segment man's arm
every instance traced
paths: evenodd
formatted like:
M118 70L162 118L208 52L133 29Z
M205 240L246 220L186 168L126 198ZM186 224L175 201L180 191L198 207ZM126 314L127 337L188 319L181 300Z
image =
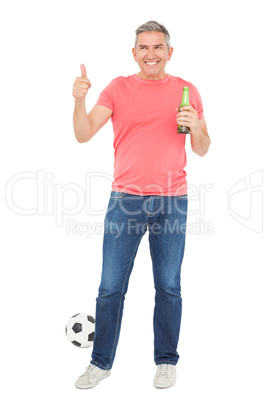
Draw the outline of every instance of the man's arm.
M90 113L86 114L85 102L75 102L75 107L73 116L73 120L74 130L77 141L81 143L89 141L107 122L112 115L113 111L103 106L99 105L94 106Z
M81 70L81 77L77 77L73 85L73 95L75 99L75 106L73 116L73 123L75 135L78 142L82 143L90 140L100 129L109 119L112 115L112 110L100 105L94 106L92 110L87 115L85 104L85 98L89 88L91 87L91 83L87 77L86 69L83 64L80 66Z
M191 106L185 106L181 108L181 111L177 115L177 122L178 124L186 126L190 128L191 142L191 147L193 151L200 156L204 156L208 151L211 142L210 138L208 134L207 127L206 123L204 119L198 119L198 115L196 110Z
M194 132L190 132L191 138L191 147L193 151L194 152L200 156L204 156L208 151L211 142L210 138L208 134L206 123L204 119L199 119L198 122L199 129L198 129Z

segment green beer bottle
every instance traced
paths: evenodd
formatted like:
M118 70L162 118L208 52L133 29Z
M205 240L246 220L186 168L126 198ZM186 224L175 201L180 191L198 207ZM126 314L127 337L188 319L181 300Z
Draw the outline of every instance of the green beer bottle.
M179 108L179 112L181 108L181 107L190 105L189 104L189 89L188 87L184 87L183 90L182 100L180 105ZM188 134L190 133L190 129L188 127L179 125L178 126L177 132L183 134Z

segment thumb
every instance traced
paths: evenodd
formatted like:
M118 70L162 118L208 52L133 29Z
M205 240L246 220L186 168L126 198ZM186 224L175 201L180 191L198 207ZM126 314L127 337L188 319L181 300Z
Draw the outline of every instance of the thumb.
M87 77L87 75L86 68L84 64L82 64L80 65L81 73L81 77Z

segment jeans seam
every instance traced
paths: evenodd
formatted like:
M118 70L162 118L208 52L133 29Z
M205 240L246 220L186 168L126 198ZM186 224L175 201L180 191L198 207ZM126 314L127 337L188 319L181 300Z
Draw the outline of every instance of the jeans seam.
M115 199L120 199L124 197L126 193L122 192L118 192L122 194L120 196L112 197L114 196L110 195L110 198Z
M139 239L139 240L135 249L129 265L128 269L123 286L120 300L119 307L117 322L117 326L116 331L113 348L109 359L108 364L109 365L113 354L115 349L117 336L118 334L119 321L121 305L122 305L122 301L124 293L124 290L127 279L130 269L132 262L139 245L142 238L145 232L143 232Z
M155 216L157 211L158 202L159 198L158 196L154 195L155 198L156 196L156 200L155 211L152 211L152 213L150 216L150 209L149 211L150 205L150 201L149 203L147 212L146 216L147 214L146 218L147 216L147 225L149 225L148 219L151 217ZM150 199L151 201L151 198Z
M98 366L103 367L104 370L110 370L108 367L108 369L103 366L99 363L93 360L92 359L91 364L92 364L97 366L98 368Z

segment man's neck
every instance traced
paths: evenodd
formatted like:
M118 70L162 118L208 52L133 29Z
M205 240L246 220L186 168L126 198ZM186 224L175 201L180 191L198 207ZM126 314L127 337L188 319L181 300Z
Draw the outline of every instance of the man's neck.
M158 76L146 76L141 70L137 75L137 77L141 79L150 81L163 80L167 75L167 73L163 73Z

